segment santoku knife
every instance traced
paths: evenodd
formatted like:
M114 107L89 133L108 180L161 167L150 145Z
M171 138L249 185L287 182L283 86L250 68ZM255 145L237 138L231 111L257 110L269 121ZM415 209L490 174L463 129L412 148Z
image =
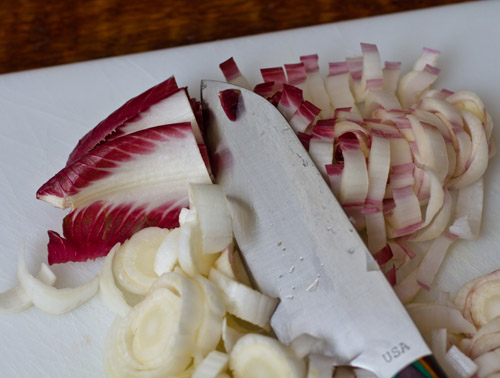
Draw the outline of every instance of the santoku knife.
M288 344L302 334L308 334L322 341L321 353L331 357L335 365L349 365L370 370L380 377L390 377L430 352L417 329L306 151L287 122L277 109L265 99L250 91L225 83L214 81L202 81L202 104L208 120L207 143L211 155L216 181L226 193L233 221L234 233L244 261L258 289L267 295L279 298L280 302L271 319L271 326L281 342ZM230 120L221 105L219 94L227 89L239 91L235 122Z

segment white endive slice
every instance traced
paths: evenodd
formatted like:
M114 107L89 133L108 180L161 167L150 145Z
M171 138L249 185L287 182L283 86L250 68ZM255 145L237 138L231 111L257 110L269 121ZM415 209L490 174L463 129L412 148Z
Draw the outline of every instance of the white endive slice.
M471 184L483 176L488 164L489 152L488 143L483 125L478 117L467 111L462 111L462 115L471 137L472 144L472 148L469 160L466 163L466 169L464 173L455 179L450 180L449 187L455 189L460 189Z
M141 295L145 295L153 283L158 277L154 270L154 260L159 247L169 232L169 230L156 227L149 227L143 229L136 233L129 239L125 241L116 253L113 266L114 275L121 286L129 292Z
M324 343L322 340L315 337L309 334L305 333L298 336L292 340L289 346L298 358L305 358L308 354L320 353L324 348Z
M406 306L408 313L423 336L430 345L432 334L432 330L437 329L446 328L449 332L457 334L473 334L477 331L474 325L465 319L458 309L444 305L432 303L414 303Z
M473 322L480 327L483 326L500 315L500 279L492 279L474 287L473 291L470 298L470 312Z
M323 355L315 354L311 354L308 359L308 365L307 378L332 378L334 369L334 360L332 357L328 357Z
M33 303L22 287L19 285L0 294L0 314L15 313L21 312L31 307ZM56 280L56 276L50 269L46 263L42 263L39 271L36 275L35 278L47 285L53 286Z
M178 243L181 231L180 228L174 228L168 233L163 241L160 245L156 253L154 263L154 271L159 277L164 273L170 272L174 270L174 268L178 261Z
M411 241L414 242L426 241L434 239L438 237L444 232L450 221L452 215L453 205L453 200L451 195L449 191L445 190L444 202L441 208L432 221L432 222L425 227L423 227L413 234L410 238ZM450 227L449 231L455 234Z
M303 378L306 373L306 369L305 362L295 356L291 350L277 340L267 336L256 334L248 334L240 338L230 353L229 366L235 378L246 378L269 377L278 378L282 377L291 378Z
M164 273L153 285L143 301L138 304L123 318L117 318L108 336L104 362L106 374L111 377L151 377L182 376L190 363L195 349L196 335L201 319L203 298L200 288L195 282L180 273Z
M204 356L206 356L210 351L215 349L221 337L223 319L226 312L225 305L222 296L216 286L207 279L199 275L195 277L196 282L200 285L204 296L202 318L196 337L196 350Z
M193 277L199 274L206 276L208 276L210 269L218 257L218 254L202 254L202 238L200 226L198 222L186 222L181 226L178 244L178 257L179 265L188 276Z
M84 284L80 286L72 288L66 288L58 289L41 281L30 274L26 265L24 254L20 252L18 264L18 278L20 285L36 307L45 312L53 314L60 314L68 312L74 309L89 300L98 292L99 286L99 277L96 276Z
M221 292L225 302L227 311L239 318L261 327L265 328L268 323L271 316L277 306L278 300L267 296L245 285L231 279L212 267L210 271L209 278L218 288Z
M478 366L466 355L457 347L453 344L449 349L444 356L443 361L439 361L446 374L450 377L462 378L466 378L473 377L478 370Z
M229 355L225 353L216 350L212 350L196 368L193 373L192 378L215 378L227 370L229 359Z
M221 187L214 184L189 184L189 195L190 207L195 208L197 212L201 233L203 254L210 254L219 252L232 242L233 238L232 226L232 222L227 205L227 199Z
M216 269L228 277L233 280L238 281L232 267L230 260L230 253L229 248L225 248L222 252L218 258L214 263L214 268Z
M455 234L460 238L469 239L477 239L479 236L483 208L484 186L483 179L482 177L474 183L463 188L458 191L458 197L455 209L455 222L450 226L449 231Z
M494 350L484 354L474 360L478 367L478 371L477 374L478 378L482 378L491 377L495 373L500 373L500 348Z
M131 307L127 302L122 291L117 286L114 278L112 266L113 266L113 262L116 251L120 248L121 244L117 243L110 251L106 257L103 264L100 276L99 290L102 301L111 311L121 316L125 316L130 311Z
M242 337L245 333L238 330L234 328L229 326L228 323L227 317L224 317L222 325L222 338L224 345L224 347L227 353L230 353L232 349L236 343L238 339Z

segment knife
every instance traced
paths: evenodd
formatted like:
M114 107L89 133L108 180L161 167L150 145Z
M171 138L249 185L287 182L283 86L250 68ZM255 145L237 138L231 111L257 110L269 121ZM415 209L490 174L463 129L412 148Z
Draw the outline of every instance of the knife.
M202 104L207 120L207 146L212 160L216 182L226 193L232 218L235 238L252 280L260 291L280 301L271 319L271 326L280 341L288 345L297 337L306 334L321 340L323 354L331 357L334 365L348 365L365 369L383 378L393 377L398 371L400 377L445 377L441 371L433 374L425 373L434 360L422 360L411 367L405 368L431 352L375 261L290 126L278 110L264 98L248 90L226 83L206 80L201 83ZM239 91L235 121L230 120L218 96L227 89Z

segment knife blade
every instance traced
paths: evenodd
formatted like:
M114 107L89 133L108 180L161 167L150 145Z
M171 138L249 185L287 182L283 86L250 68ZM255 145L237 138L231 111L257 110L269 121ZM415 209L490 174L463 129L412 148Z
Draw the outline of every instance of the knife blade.
M308 334L322 341L322 353L333 358L334 364L354 366L370 370L380 377L391 377L418 358L430 354L428 347L345 213L292 129L276 108L263 98L250 91L225 83L214 81L202 81L201 91L202 105L208 117L207 146L211 155L216 181L226 193L232 218L235 238L253 281L261 292L281 299L271 319L271 326L281 342L288 344L301 335ZM221 105L219 94L226 89L240 90L236 121L230 121Z

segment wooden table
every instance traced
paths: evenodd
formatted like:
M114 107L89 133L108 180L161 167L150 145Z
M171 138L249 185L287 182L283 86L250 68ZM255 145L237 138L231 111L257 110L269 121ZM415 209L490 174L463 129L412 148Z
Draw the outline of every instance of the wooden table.
M371 16L460 2L465 0L230 0L151 0L137 1L99 0L2 0L0 6L0 73L10 72L47 66L171 47L214 40Z

